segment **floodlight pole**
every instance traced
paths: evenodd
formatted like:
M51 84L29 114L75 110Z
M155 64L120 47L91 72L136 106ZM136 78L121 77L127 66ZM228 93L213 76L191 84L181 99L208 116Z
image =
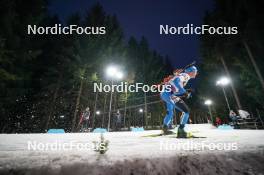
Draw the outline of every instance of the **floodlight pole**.
M211 119L211 123L213 124L213 118L211 109L211 105L208 105L208 108Z
M209 113L210 115L212 125L213 123L213 117L211 109L212 101L210 100L206 100L204 104L208 106Z
M108 120L108 133L110 131L110 127L111 117L111 110L112 102L113 88L112 90L113 84L113 78L111 78L111 87L110 100L109 107Z
M231 111L230 105L228 99L224 88L222 84L222 87L221 85L222 89L226 102L229 112Z

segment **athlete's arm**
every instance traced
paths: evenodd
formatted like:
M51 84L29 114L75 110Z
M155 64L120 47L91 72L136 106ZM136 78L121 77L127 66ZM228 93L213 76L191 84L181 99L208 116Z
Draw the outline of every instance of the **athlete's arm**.
M185 78L180 76L175 79L174 80L172 84L174 87L175 85L175 89L177 89L177 92L174 93L177 95L182 95L186 93L186 91L183 86L183 79Z

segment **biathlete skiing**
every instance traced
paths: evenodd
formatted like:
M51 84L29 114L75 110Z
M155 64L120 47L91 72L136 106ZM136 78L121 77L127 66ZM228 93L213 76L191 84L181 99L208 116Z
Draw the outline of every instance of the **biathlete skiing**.
M184 88L188 82L191 78L195 78L197 75L197 70L196 66L192 65L191 65L185 69L179 69L175 71L174 70L174 75L170 77L170 79L163 83L165 84L163 85L170 86L170 88L163 91L162 91L160 95L162 100L166 103L166 108L167 112L165 118L164 116L163 125L163 135L173 134L173 132L169 130L169 126L173 118L174 108L182 113L181 115L181 119L180 124L178 128L177 137L180 138L187 138L187 134L184 129L185 125L188 121L189 117L189 112L190 114L189 108L186 104L183 99L188 99L191 95L191 90L186 89Z

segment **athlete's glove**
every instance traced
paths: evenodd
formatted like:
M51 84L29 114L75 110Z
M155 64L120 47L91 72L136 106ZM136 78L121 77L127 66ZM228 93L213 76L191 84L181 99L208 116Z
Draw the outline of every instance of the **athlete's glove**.
M182 99L180 97L176 96L172 96L171 98L174 102L175 103L180 102Z
M192 92L194 92L194 90L192 89L186 89L186 93L185 96L187 99L192 97Z
M190 91L186 91L182 96L182 97L187 99L191 98L191 92Z
M187 91L186 92L190 93L194 92L194 90L190 88L185 90Z

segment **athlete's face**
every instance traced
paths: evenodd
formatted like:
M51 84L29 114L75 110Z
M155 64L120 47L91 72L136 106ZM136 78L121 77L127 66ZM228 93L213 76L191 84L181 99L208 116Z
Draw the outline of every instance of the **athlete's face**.
M191 78L195 78L197 76L197 72L192 72L188 73Z

